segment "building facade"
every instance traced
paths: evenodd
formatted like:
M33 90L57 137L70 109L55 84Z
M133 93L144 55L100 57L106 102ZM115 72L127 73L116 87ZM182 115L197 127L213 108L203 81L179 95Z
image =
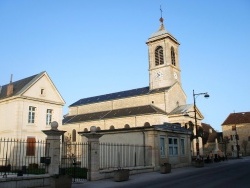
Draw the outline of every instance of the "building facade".
M236 157L239 155L250 155L250 112L240 112L236 113L232 113L228 115L228 116L222 124L223 137L226 142L227 140L228 146L226 149L227 153L231 156Z
M177 123L184 127L188 128L187 123L190 121L194 122L193 105L186 104L186 95L182 88L181 77L181 71L179 57L179 43L164 27L163 20L161 17L159 30L151 35L147 41L149 60L149 86L135 89L86 98L81 99L70 105L68 114L63 121L63 130L73 133L84 131L88 131L91 126L96 126L99 130L103 130L127 128L141 127L145 125L154 125L163 124L164 122L173 123ZM198 124L200 124L203 117L197 108ZM196 143L193 141L191 149L195 155L196 148ZM202 139L199 138L200 153L202 154ZM81 137L76 137L76 141L80 141Z
M65 104L64 100L58 91L50 78L46 72L41 72L41 73L16 81L12 83L12 77L10 83L2 86L0 86L0 137L4 138L27 139L28 142L35 142L36 140L45 139L45 135L40 130L50 129L50 122L54 121L61 122L63 117L62 112L63 105Z

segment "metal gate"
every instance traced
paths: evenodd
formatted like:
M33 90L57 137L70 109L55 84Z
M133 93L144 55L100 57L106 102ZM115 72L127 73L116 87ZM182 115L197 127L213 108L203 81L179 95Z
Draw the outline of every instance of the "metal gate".
M74 182L79 181L83 181L87 179L88 165L88 143L65 142L61 142L61 160L59 168L59 173L62 174L66 174L72 176L72 181Z

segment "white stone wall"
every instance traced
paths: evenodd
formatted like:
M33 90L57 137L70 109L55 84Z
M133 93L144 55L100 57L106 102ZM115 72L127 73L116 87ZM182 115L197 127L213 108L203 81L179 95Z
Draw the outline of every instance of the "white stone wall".
M156 114L154 115L150 115L134 116L118 118L107 119L103 120L90 121L86 122L82 122L71 124L67 124L62 126L61 129L65 131L67 131L66 136L69 132L69 134L72 134L72 130L75 129L77 133L78 132L84 131L84 130L86 127L89 132L91 126L101 127L101 130L110 129L111 124L112 125L116 128L114 129L124 128L125 124L127 124L131 127L140 127L144 126L145 123L148 122L152 125L163 124L164 122L168 122L168 117L165 115ZM77 135L77 140L80 141L81 139L79 135Z
M248 139L250 135L250 123L246 123L244 124L238 124L236 125L236 129L237 133L239 136L238 144L240 147L240 154L245 154L242 144L243 140L245 140L248 142L247 145L247 155L250 155L250 142ZM237 155L236 150L236 140L234 136L233 136L233 140L230 139L230 135L235 135L236 133L235 131L232 131L232 126L235 126L235 124L231 125L222 125L222 127L223 137L227 136L230 140L229 141L227 149L227 152L232 155L235 156ZM234 146L234 150L233 152L231 148L232 144Z
M48 77L45 73L25 91L19 95L0 100L0 137L11 138L22 138L26 139L28 136L35 137L37 141L46 137L40 130L50 129L50 126L46 125L46 117L47 109L52 109L52 121L57 121L61 125L63 114L62 110L64 102L60 95ZM29 124L28 121L29 106L36 107L35 118L35 123ZM44 95L41 95L41 89L44 89Z

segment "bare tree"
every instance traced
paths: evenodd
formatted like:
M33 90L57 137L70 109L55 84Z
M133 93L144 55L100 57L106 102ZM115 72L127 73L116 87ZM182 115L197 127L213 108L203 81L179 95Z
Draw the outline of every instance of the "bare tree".
M246 156L246 153L248 142L247 140L243 139L241 145L244 151L244 152Z

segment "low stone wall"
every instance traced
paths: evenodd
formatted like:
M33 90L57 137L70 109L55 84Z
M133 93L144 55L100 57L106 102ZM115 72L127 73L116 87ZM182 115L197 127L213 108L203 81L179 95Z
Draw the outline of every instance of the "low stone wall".
M123 169L129 169L130 172L129 173L130 175L144 173L151 172L155 171L153 166L147 166L143 167L139 167L125 168ZM106 179L113 178L114 176L114 170L118 170L117 169L114 169L110 170L101 170L100 173L100 179Z
M42 187L47 188L70 188L72 183L72 178L66 175L62 175L58 176L58 175L51 176L47 174L45 175L32 175L26 176L12 177L10 176L6 178L0 178L0 188L38 188Z
M7 178L0 178L0 187L3 188L26 188L45 187L49 187L50 185L50 175L34 175L36 176L31 175L27 176L11 177L9 174Z

